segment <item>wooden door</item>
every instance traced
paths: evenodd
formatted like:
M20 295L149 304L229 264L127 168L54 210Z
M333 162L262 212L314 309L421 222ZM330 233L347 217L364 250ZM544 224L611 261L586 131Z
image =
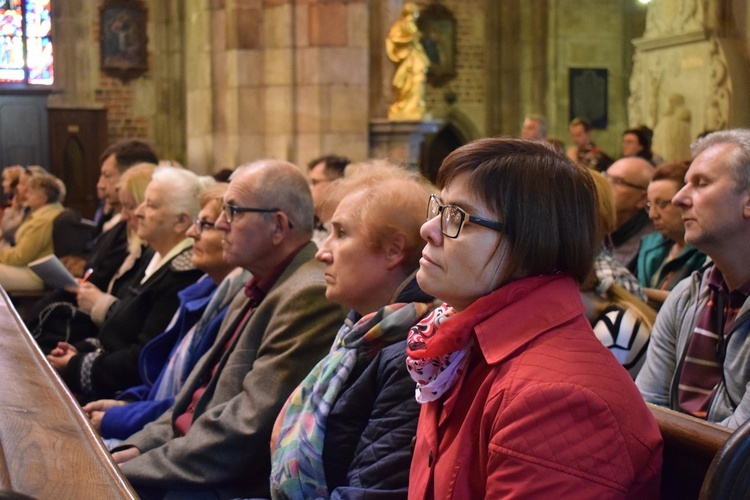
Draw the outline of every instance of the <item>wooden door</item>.
M100 170L99 157L108 145L106 110L100 109L60 109L49 109L50 153L50 171L65 182L67 190L65 205L78 211L85 217L92 218L98 203L96 188Z

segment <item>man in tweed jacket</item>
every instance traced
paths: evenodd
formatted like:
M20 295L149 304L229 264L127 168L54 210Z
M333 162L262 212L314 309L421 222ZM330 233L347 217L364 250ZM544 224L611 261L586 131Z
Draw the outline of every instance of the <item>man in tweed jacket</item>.
M203 498L268 497L270 462L269 440L275 418L290 393L329 349L338 327L344 322L344 311L325 299L325 285L322 267L314 258L315 246L310 242L313 216L310 190L301 172L293 164L272 160L264 160L240 167L233 176L224 199L224 208L215 229L224 231L224 259L253 273L245 293L236 297L226 315L215 344L199 362L169 411L124 442L113 455L128 479L144 498Z

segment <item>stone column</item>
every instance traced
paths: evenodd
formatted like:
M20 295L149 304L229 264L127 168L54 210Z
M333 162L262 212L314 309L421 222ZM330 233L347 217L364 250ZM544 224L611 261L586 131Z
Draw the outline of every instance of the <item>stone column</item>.
M186 12L189 37L197 47L196 61L191 61L192 53L186 56L188 87L188 148L190 157L201 163L212 158L210 169L233 168L239 164L265 157L286 159L301 165L323 153L337 153L364 160L367 151L368 77L367 9L365 0L212 0L210 4L210 37L201 36L206 24L200 22L200 13ZM194 3L203 3L208 0L188 0ZM203 58L207 53L209 66Z

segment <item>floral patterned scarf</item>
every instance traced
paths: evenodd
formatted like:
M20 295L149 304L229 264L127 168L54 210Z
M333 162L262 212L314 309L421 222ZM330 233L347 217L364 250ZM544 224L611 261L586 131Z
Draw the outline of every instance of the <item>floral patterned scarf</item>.
M506 306L518 300L540 286L563 276L561 274L524 278L509 283L475 301L464 310L457 312L447 304L443 304L411 329L407 341L407 368L410 375L417 383L415 398L420 403L431 402L443 396L459 379L466 367L473 342L472 337L474 327L495 314Z
M328 415L346 383L358 357L365 355L371 360L383 348L404 339L408 330L438 304L434 302L394 303L362 318L354 325L349 319L340 330L328 355L319 362L290 396L275 423L271 441L272 464L271 479L272 498L308 498L329 497L323 466L322 453Z

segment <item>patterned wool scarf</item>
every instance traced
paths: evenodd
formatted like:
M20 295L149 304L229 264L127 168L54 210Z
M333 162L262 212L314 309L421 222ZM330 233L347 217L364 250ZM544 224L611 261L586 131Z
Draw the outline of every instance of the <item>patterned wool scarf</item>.
M415 302L392 304L361 318L354 326L349 321L341 328L328 355L319 362L291 395L276 420L271 441L272 462L271 481L272 498L308 498L329 497L322 458L327 419L359 356L366 355L370 360L383 348L404 339L408 330L438 304Z
M423 320L411 328L407 342L407 368L410 375L417 383L415 397L419 403L426 403L440 398L459 380L468 362L474 327L499 311L544 285L565 275L558 274L525 278L507 284L485 296L479 298L463 311L457 312L444 303Z

